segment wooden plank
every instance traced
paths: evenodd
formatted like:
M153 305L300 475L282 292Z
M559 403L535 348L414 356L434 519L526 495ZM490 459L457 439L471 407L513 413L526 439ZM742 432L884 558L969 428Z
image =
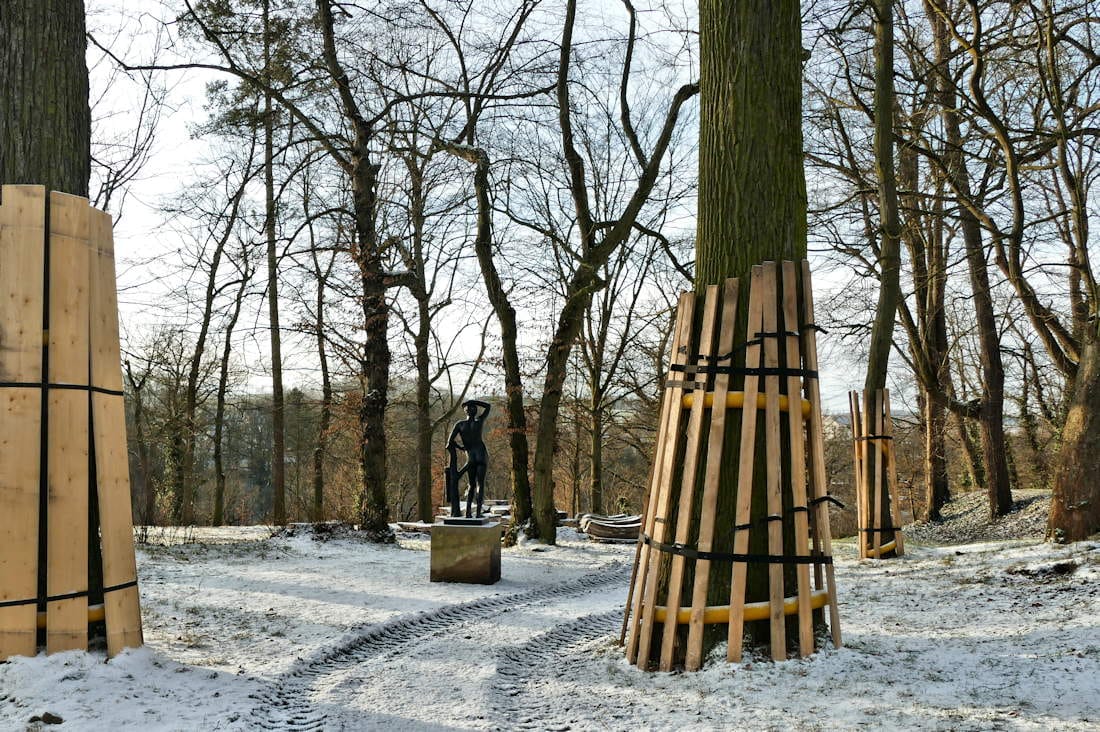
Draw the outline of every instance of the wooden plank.
M641 525L639 529L639 537L635 547L635 554L630 581L628 587L628 592L624 607L624 611L619 640L619 646L625 646L635 589L635 584L638 574L641 552L645 544L641 535L645 530L646 521L650 515L650 496L647 490L643 498L643 510L641 516ZM647 488L652 484L653 464L651 463L645 484ZM663 403L658 407L658 414L663 415Z
M79 595L47 602L47 653L87 648L88 534L89 462L88 444L89 392L54 388L48 392L47 465L47 593L49 597ZM51 384L88 385L89 287L88 200L55 192L50 194L49 311L49 379Z
M42 378L44 246L45 236L45 189L40 186L7 186L0 189L0 381L38 384Z
M30 603L0 607L0 661L15 655L33 656L36 652L37 593L40 481L41 393L38 387L0 387L0 603L26 601ZM45 189L40 186L3 186L0 190L0 382L38 384L42 379L42 351L45 214Z
M746 526L750 519L755 456L757 409L757 395L759 391L759 375L750 372L744 378L741 434L738 458L738 489L736 501L733 550L734 554L747 554L749 543L749 530ZM733 562L731 571L730 612L728 631L727 660L731 662L740 662L742 655L744 624L745 591L748 566L743 562ZM760 367L762 350L755 334L763 330L761 299L762 293L762 267L756 265L751 269L747 325L746 369Z
M113 657L124 648L141 646L143 641L133 533L124 402L123 395L97 392L92 394L92 436L95 458L103 569L104 601L108 654ZM122 385L117 301L111 217L93 209L90 224L92 251L90 334L92 385L103 390L122 392Z
M901 529L900 513L896 466L895 443L890 402L889 391L884 388L883 393L884 419L884 434L890 438L884 441L887 451L887 473L891 504L891 516L895 529L894 533L895 545L895 556L900 557L904 555L904 538Z
M782 484L783 479L780 443L779 377L770 373L765 378L765 426L766 482L768 553L773 556L783 555ZM784 565L769 562L768 566L770 614L770 641L773 661L786 660L786 634L783 608L784 596ZM765 333L777 333L778 309L776 267L774 262L764 262L764 295L762 303ZM775 370L779 366L777 337L767 336L764 340L764 367Z
M652 536L656 542L665 543L668 537L667 521L671 496L671 486L676 462L682 412L682 386L677 385L665 391L670 403L670 410L660 473L655 476L657 495ZM652 640L658 578L660 562L650 560L644 586L642 624L638 647L637 665L644 669L648 668L650 648ZM681 295L683 306L677 324L676 347L673 361L679 364L687 364L687 354L691 352L695 299L694 294L689 292ZM670 380L682 384L684 374L670 371ZM675 617L669 621L675 623Z
M796 373L801 367L798 309L797 305L798 295L797 273L793 262L783 261L782 266L783 288L783 328L785 334L786 367L792 371L786 381L786 393L788 397L788 422L795 552L798 557L809 557L809 529L806 478L805 431L800 406L802 390L802 380ZM812 591L809 564L797 564L796 568L799 636L799 656L806 657L814 651L814 644L811 599Z
M870 411L873 403L873 440L869 440L873 460L869 462L874 471L873 496L873 510L871 518L873 558L881 559L882 533L883 492L884 488L882 479L885 471L885 466L882 435L883 431L882 417L883 413L881 400L882 396L882 390L877 390L873 393L868 393L865 398L865 410Z
M824 449L823 424L819 384L816 377L805 381L807 397L811 404L809 431L810 461L815 500L827 496ZM811 276L808 261L802 260L803 311L802 352L806 370L818 372L814 307ZM827 588L830 594L829 607L831 635L834 647L840 648L842 644L834 566L830 563L825 566ZM831 557L831 532L827 501L817 501L816 505L816 518L824 556Z
M40 429L41 399L39 389L1 388L0 393L0 604L30 600L27 604L0 607L0 661L14 655L35 656L36 650L38 546L40 459Z
M708 552L713 550L718 497L725 441L727 407L726 398L729 391L730 376L727 372L715 375L714 395L708 440L699 526L699 551ZM702 666L703 620L707 600L710 568L710 560L698 559L696 565L685 661L685 668L690 671L697 670ZM739 291L738 279L727 279L724 286L722 313L719 334L718 353L724 355L732 353ZM732 366L732 357L717 362L721 366Z
M693 523L692 508L700 453L707 381L706 374L698 374L693 376L695 385L693 403L689 413L682 466L679 501L676 521L675 542L685 545L690 539ZM666 603L667 619L664 625L659 665L660 671L670 671L673 665L678 625L677 618L681 604L686 559L683 555L674 554L671 563ZM705 290L703 312L699 342L695 350L701 358L691 358L688 362L700 365L710 364L709 357L714 355L715 322L718 311L719 289L718 285L708 285Z
M93 395L93 432L100 517L104 587L108 589L104 597L104 604L109 657L128 647L139 647L143 642L134 545L125 434L125 409L122 397L97 393Z
M639 537L631 590L632 604L626 609L632 620L627 646L627 655L629 663L635 663L637 646L640 635L645 582L648 576L648 568L652 550L644 541L645 536L652 535L655 518L658 487L656 480L663 466L667 430L673 404L666 389L660 400L660 415L655 442L654 458L650 467L647 486L644 516L642 524L642 536ZM682 296L678 302L673 330L672 354L669 362L674 364L678 353L680 332L678 326L683 313L684 300Z
M682 397L682 389L665 389L662 401L662 415L656 442L652 479L649 489L649 514L644 525L645 534L654 536L659 521L663 523L664 517L659 505L667 484L661 482L666 468L675 460L676 434L682 409L679 401ZM654 548L645 545L641 552L634 593L633 622L628 640L627 655L629 661L645 669L649 656L639 653L644 637L645 650L648 655L653 622L653 599L649 592L655 592L655 572L650 569L659 565L659 561L653 561ZM694 314L694 297L690 292L681 293L678 303L670 364L686 364L687 343L690 339L691 320ZM682 375L669 370L668 380L679 380ZM650 608L646 613L643 608Z
M866 558L865 527L865 506L864 467L862 449L864 442L862 438L862 425L859 392L852 390L849 395L853 456L853 474L856 502L857 531L856 536L860 559Z

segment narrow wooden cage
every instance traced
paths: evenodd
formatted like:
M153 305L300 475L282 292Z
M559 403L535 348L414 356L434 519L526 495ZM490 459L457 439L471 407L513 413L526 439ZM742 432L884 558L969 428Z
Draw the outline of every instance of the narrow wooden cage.
M739 282L733 279L707 288L702 298L686 292L680 297L640 541L624 621L628 660L644 669L701 668L708 625L727 625L728 661L741 661L746 623L766 623L772 659L786 659L789 634L802 657L816 650L815 615L823 623L826 608L834 647L841 643L832 558L816 350L816 331L808 263L773 262L753 267L747 303L748 327L738 330ZM733 522L717 522L721 502L735 501ZM715 601L715 589L728 578L728 603ZM751 597L750 568L756 568L759 597ZM734 475L738 489L735 497L722 494ZM720 571L722 583L711 581Z
M45 190L42 186L3 186L0 190L0 661L13 655L35 655L42 637L48 653L87 648L91 624L104 622L109 655L143 643L132 525L111 217L89 205L88 199Z
M903 556L904 552L904 538L899 523L894 436L888 389L879 389L870 399L867 391L863 393L862 406L859 393L855 391L849 392L857 502L857 531L860 559L880 559Z

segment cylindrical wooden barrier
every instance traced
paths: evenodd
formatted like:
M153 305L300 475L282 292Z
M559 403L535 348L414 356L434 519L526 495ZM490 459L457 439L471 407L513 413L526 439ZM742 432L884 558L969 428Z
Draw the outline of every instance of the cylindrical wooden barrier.
M111 216L91 207L87 199L46 190L40 186L3 186L0 190L0 658L37 653L37 629L43 624L47 652L88 648L88 623L105 620L109 655L143 643L133 541ZM97 533L102 572L89 572L89 538ZM89 595L102 602L89 606Z
M772 657L778 661L787 657L787 616L791 616L799 655L807 656L815 650L814 612L827 607L834 646L841 643L831 552L812 295L808 263L782 262L752 268L746 341L736 345L738 280L706 288L700 319L696 312L696 296L686 292L680 298L646 508L627 610L627 656L640 667L668 670L681 663L690 671L702 666L705 624L727 624L729 661L740 661L746 622L767 622ZM716 522L723 489L735 475L737 489L732 527ZM728 604L708 603L713 572L729 572ZM749 598L749 567L762 568L766 599Z
M859 392L851 391L849 395L853 442L854 467L857 501L857 532L860 558L886 558L903 556L904 542L897 513L895 446L888 390L882 389L875 392L873 400L865 390L861 409Z

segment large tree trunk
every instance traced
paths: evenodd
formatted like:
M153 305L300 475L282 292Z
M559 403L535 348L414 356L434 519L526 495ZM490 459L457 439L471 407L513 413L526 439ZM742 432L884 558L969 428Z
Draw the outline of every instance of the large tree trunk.
M88 73L85 58L86 48L84 0L5 0L0 6L0 184L39 184L51 189L82 196L88 196L90 170L90 122Z
M1068 409L1054 476L1053 500L1048 525L1048 537L1059 542L1080 541L1100 530L1100 337L1093 332L1083 346L1076 376L1068 396Z
M793 1L749 0L733 3L722 0L700 1L700 106L698 234L696 244L696 291L702 293L705 287L735 276L741 283L734 344L747 341L749 276L752 266L768 260L802 260L806 254L806 192L803 165L801 104L802 54L799 4ZM738 485L737 449L727 449L724 454L715 525L734 527L738 492L753 491L752 517L766 515L766 491ZM730 565L719 561L709 573L708 605L729 603ZM768 569L766 564L749 564L745 599L750 602L768 598ZM750 532L749 553L768 554L767 537L763 531ZM726 445L740 444L741 419L727 419ZM758 430L756 481L764 477L763 430ZM717 536L715 550L732 550L732 531ZM717 626L706 636L708 645L726 637L726 627ZM784 506L792 502L789 483L784 486ZM744 349L740 350L733 366L744 367ZM793 525L784 523L784 536L791 536ZM741 379L735 378L730 390L741 388Z

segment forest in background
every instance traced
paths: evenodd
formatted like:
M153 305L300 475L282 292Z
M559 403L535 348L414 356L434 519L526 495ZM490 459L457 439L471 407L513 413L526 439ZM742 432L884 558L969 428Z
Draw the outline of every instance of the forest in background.
M211 150L177 200L164 202L165 215L184 243L174 256L147 263L151 277L184 283L162 302L162 326L128 336L126 369L136 518L143 523L203 523L345 519L365 524L430 515L440 496L442 443L463 398L494 394L490 494L513 500L522 521L541 497L564 510L640 511L675 294L692 286L696 161L692 83L698 68L693 15L674 3L569 3L567 10L539 2L389 2L352 7L330 2L222 1L184 4L165 20L153 61L104 41L104 61L146 83L152 110L176 66L220 72L208 92L209 118L194 128ZM1098 295L1090 259L1098 104L1095 2L894 2L898 229L882 231L878 173L873 155L874 26L871 6L823 2L804 6L804 122L810 241L832 354L858 364L866 344L882 274L881 247L886 234L901 241L900 304L892 378L901 430L902 509L932 518L952 491L987 490L992 514L1010 508L1009 487L1048 488L1058 467L1070 405L1094 380ZM114 163L99 154L93 182L105 207L152 145L159 112L148 113ZM839 423L829 448L835 492L842 496L851 442ZM287 368L302 385L284 392L275 364ZM266 374L256 377L257 349L265 350Z

